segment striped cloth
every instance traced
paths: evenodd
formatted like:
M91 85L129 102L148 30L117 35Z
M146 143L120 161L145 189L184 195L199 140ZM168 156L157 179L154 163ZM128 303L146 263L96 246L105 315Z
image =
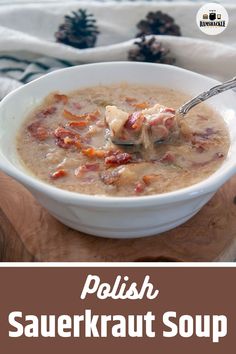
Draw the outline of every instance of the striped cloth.
M36 59L31 61L26 59L10 55L0 55L0 73L14 80L16 80L20 83L24 84L56 68L58 69L61 68L68 67L73 65L73 63L65 60L47 57L41 58Z
M63 60L50 57L40 57L35 59L29 60L26 59L20 55L3 54L2 56L0 53L0 100L7 94L18 87L31 81L45 74L55 70L72 66L76 64L71 61Z
M194 22L199 5L197 0L193 2L176 2L174 7L172 2L146 1L128 2L118 1L84 1L80 0L74 1L47 1L39 0L33 3L18 0L16 4L0 0L0 100L13 89L53 70L90 62L116 60L127 60L127 52L133 43L132 39L137 31L136 23L150 11L161 10L173 16L181 27L184 36L179 38L164 36L161 40L172 52L177 59L177 65L215 77L221 80L235 75L236 49L236 5L227 5L230 18L230 25L224 33L219 36L207 36L201 33ZM100 33L96 49L80 50L55 42L54 33L58 26L63 20L64 15L81 7L86 8L97 17ZM199 42L198 38L205 40ZM235 47L231 49L228 44ZM208 57L211 65L207 63ZM223 44L217 46L218 42ZM215 42L205 42L210 40Z

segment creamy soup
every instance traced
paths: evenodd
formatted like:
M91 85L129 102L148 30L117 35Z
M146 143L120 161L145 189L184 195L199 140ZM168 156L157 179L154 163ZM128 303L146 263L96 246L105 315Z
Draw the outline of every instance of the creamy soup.
M26 119L21 128L17 140L17 150L24 166L34 176L59 188L81 193L93 195L122 196L138 196L156 194L173 191L196 183L205 179L220 167L226 156L229 146L229 138L227 129L223 119L218 114L205 104L200 104L189 112L185 118L176 123L174 110L189 99L184 93L161 87L134 86L122 83L118 85L90 87L70 93L64 93L58 92L50 94ZM122 144L126 141L132 145L115 145L119 139ZM145 123L147 128L143 135Z

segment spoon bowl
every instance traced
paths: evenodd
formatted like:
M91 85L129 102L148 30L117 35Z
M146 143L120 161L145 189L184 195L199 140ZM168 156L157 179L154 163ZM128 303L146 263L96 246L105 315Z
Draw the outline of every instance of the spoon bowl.
M225 91L232 89L236 87L236 77L233 78L221 84L218 84L214 86L208 90L201 93L189 100L176 110L175 117L176 115L176 121L177 125L192 108L201 103L216 95L217 95ZM111 139L111 140L113 144L117 145L130 146L137 145L139 144L134 141L124 140L119 139L114 136ZM169 139L169 137L166 138L168 139L158 139L153 143L156 144L161 143Z

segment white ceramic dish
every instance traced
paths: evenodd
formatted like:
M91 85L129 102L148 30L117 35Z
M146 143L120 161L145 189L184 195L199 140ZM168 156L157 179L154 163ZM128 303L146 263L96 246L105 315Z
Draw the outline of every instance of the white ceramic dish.
M187 188L164 194L139 197L109 197L85 195L58 189L39 180L32 176L21 166L16 153L15 139L18 129L28 112L52 91L58 90L65 92L89 86L101 84L109 84L124 81L131 83L157 85L169 87L182 91L191 95L195 95L216 84L216 80L173 66L142 63L120 62L112 62L79 66L61 70L51 73L20 88L8 95L0 104L0 168L5 172L26 186L43 206L54 216L63 223L75 229L94 235L115 238L131 238L154 235L175 227L183 223L193 216L236 171L236 94L231 90L209 100L208 104L212 105L224 118L229 128L231 144L227 158L220 169L204 181Z

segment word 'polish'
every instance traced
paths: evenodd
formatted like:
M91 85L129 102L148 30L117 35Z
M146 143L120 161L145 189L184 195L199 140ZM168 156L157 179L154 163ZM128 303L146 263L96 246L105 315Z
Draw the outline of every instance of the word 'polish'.
M85 299L87 295L92 294L96 294L97 298L102 299L112 298L113 299L130 299L134 300L139 299L143 299L144 295L146 298L151 300L156 298L159 294L159 290L155 289L153 285L150 281L150 276L146 275L139 290L137 283L135 282L129 283L129 276L124 276L122 281L122 276L118 275L113 285L105 282L101 282L100 276L94 275L88 275L81 294L81 299Z

